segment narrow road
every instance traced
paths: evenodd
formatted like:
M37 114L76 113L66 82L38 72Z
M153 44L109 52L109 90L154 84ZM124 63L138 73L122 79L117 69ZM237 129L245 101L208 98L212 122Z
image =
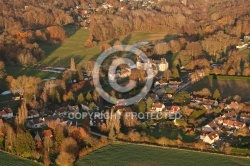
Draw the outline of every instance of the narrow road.
M104 135L101 134L96 132L90 131L89 133L95 136L102 137L106 137L104 138L110 139L108 136ZM114 140L116 140L115 138Z

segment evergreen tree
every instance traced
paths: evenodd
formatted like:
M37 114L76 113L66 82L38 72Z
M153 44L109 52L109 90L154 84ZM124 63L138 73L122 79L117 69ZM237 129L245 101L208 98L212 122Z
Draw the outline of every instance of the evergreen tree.
M70 101L75 101L75 98L73 92L70 91L67 96L67 100Z
M220 93L218 89L217 89L214 91L213 98L217 100L219 97L220 99Z
M138 103L137 108L138 106L138 111L141 112L145 112L146 108L145 104L142 100Z
M93 108L97 105L93 102L92 101L89 105L89 109L92 110L93 110Z
M78 80L80 81L84 80L83 72L82 71L80 66L77 67L77 72Z
M86 100L88 101L92 101L93 98L92 97L91 93L89 91L86 96Z
M175 67L172 69L173 75L172 74L173 78L179 78L180 77L178 69Z
M152 98L150 97L148 97L147 102L147 110L150 110L152 106L153 102Z
M84 97L82 93L78 95L77 102L78 104L82 104L84 101Z
M56 89L55 94L55 99L57 103L61 103L61 98L59 93Z
M70 68L73 72L74 71L76 70L74 58L71 58L71 63Z

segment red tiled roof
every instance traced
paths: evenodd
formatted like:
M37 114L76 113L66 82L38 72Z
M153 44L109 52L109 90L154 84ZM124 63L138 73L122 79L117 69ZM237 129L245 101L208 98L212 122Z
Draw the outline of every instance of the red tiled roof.
M7 114L5 110L1 110L3 111L0 111L0 116L5 115Z
M179 106L178 106L173 106L169 109L172 109L170 110L176 112L181 109L180 108Z
M208 133L208 137L212 140L214 140L217 136L218 138L218 133L215 131L211 132L209 135Z
M29 117L31 115L37 115L38 113L38 112L34 110L30 110L28 113Z
M61 107L56 110L57 113L61 113L68 112L68 111L67 107Z
M158 108L162 108L164 105L165 104L159 103L154 103L153 102L152 107Z
M223 116L227 117L230 117L237 116L237 113L234 111L232 111L227 113Z
M244 123L236 121L229 120L225 120L222 122L232 127L235 126L239 127L243 127L244 125Z
M40 137L43 139L45 137L51 137L52 136L52 132L49 128L48 130L44 130L44 131L39 133Z

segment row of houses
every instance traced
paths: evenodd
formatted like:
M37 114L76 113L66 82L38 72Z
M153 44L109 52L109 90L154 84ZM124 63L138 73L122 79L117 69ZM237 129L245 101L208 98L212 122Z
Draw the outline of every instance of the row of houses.
M8 119L13 118L13 111L9 108L5 108L4 110L3 108L1 112L0 110L0 118L3 118Z
M223 112L224 113L220 116L215 118L213 121L202 127L200 138L201 140L202 138L203 142L210 144L212 144L219 140L219 133L222 133L222 127L224 130L225 128L228 133L232 133L236 130L242 129L243 128L247 126L246 123L246 122L250 122L250 113L239 113L238 110L240 109L240 105L236 102L230 102L232 103L226 105L222 104L219 106L224 105Z
M49 126L52 123L56 123L62 125L72 125L73 122L70 120L67 117L69 113L75 113L79 112L79 108L78 105L72 106L68 105L70 106L64 107L60 107L53 112L49 111L46 111L40 113L40 114L36 111L35 110L31 110L28 112L28 116L26 124L26 127L30 128L35 129L41 128L45 126ZM46 112L46 115L44 117L45 112Z

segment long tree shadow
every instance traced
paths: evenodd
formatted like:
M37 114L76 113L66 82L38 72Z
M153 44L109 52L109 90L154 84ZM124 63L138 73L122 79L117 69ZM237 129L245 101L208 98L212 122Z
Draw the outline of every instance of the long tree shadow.
M163 40L166 42L170 42L171 40L175 40L179 38L179 36L175 34L169 34L165 36Z
M119 38L116 38L112 39L109 43L111 46L113 46L115 42L119 40Z
M45 42L37 41L37 42L42 50L45 52L45 57L46 57L51 54L57 49L61 46L63 41L62 41L57 44L52 44ZM79 29L79 28L73 25L67 25L63 27L67 36L67 38L69 38L75 34Z
M132 34L127 35L122 41L122 44L127 45L128 45L130 40L131 40L132 36Z

